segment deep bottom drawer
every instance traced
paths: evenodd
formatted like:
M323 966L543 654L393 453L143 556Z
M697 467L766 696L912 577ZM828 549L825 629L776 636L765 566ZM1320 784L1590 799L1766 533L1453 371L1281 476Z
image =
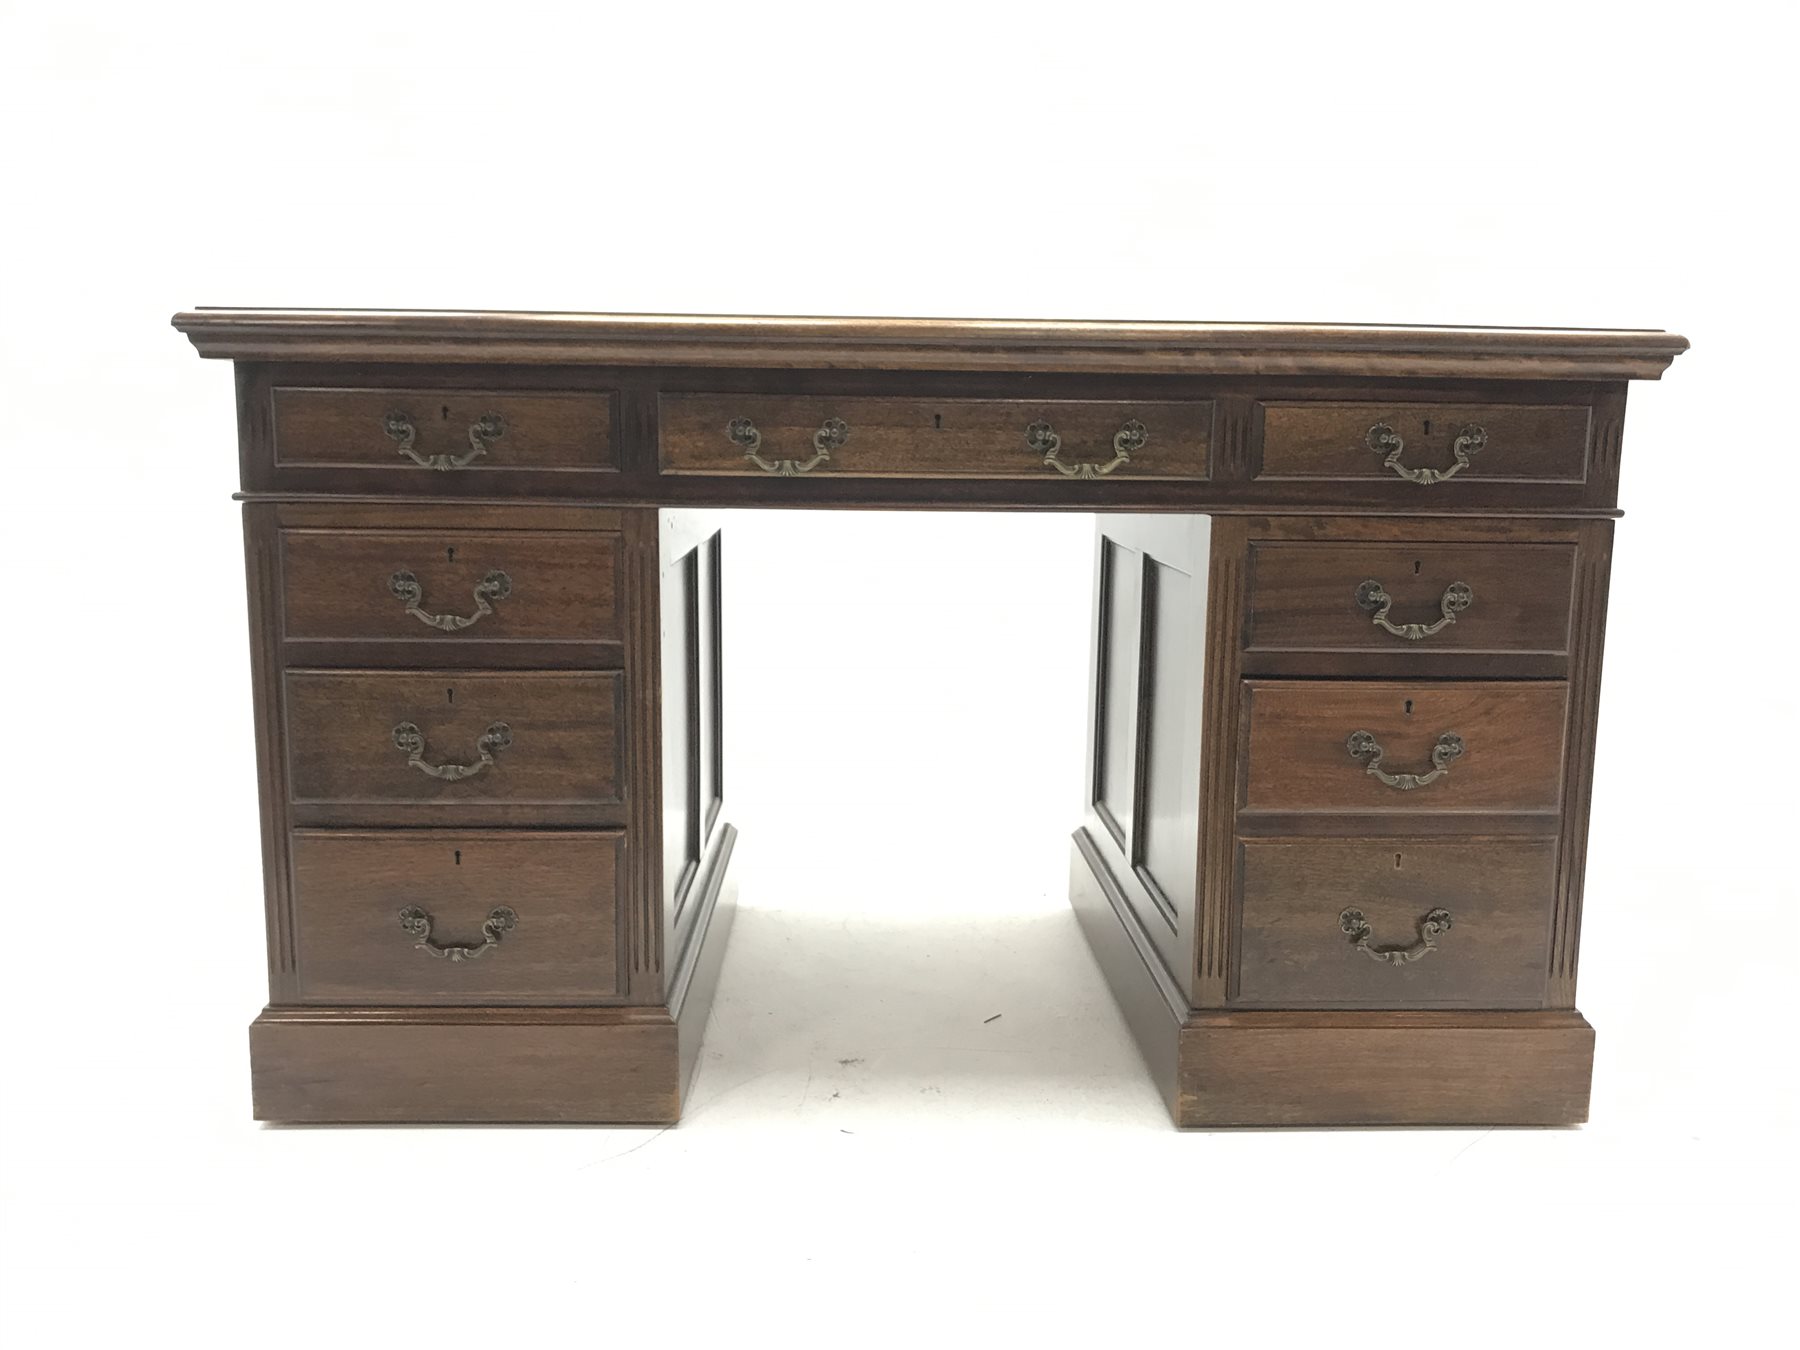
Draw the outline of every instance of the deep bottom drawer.
M625 846L618 832L301 831L293 834L292 858L300 998L303 1002L352 1005L569 1004L619 996L618 881Z
M1273 839L1240 841L1240 933L1235 1004L1241 1006L1311 1008L1541 1008L1546 994L1550 918L1555 884L1556 839L1534 837L1513 839Z

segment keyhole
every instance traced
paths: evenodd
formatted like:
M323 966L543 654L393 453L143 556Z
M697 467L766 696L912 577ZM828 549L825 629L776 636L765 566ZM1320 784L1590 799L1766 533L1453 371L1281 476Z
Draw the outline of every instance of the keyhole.
M461 860L461 851L459 849L454 851L454 864L460 866ZM1398 855L1396 855L1397 859L1396 865L1398 865Z
M1422 568L1422 564L1421 560L1415 560L1413 567L1414 567L1414 574L1419 575Z
M1409 699L1404 701L1404 711L1407 716L1411 716L1413 711L1413 700Z
M1423 431L1425 436L1429 436L1431 432L1431 423L1430 419L1425 419L1423 425Z
M453 688L447 688L446 691L447 703L453 704L454 698L454 692ZM1408 706L1410 712L1410 703Z
M456 550L452 546L446 549L447 556L447 560L452 563L454 562Z
M1395 853L1395 863L1394 865L1396 869L1401 869L1401 861L1402 855L1399 853Z
M447 421L449 417L449 411L447 405L444 405L441 410L441 419Z
M934 414L934 429L941 430L942 428L942 418L941 414Z

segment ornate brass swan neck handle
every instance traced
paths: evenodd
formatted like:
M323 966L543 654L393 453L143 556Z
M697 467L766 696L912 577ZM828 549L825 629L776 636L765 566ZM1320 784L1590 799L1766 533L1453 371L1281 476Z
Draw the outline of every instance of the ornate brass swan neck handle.
M1367 432L1367 443L1376 453L1384 456L1383 464L1405 480L1423 485L1429 485L1444 482L1470 466L1470 457L1485 447L1487 436L1485 430L1476 424L1465 425L1458 432L1452 443L1453 465L1447 469L1409 468L1400 462L1405 446L1404 439L1388 425L1378 423Z
M1432 770L1423 774L1394 774L1383 771L1381 767L1384 751L1373 735L1365 730L1358 730L1347 737L1346 746L1352 759L1365 762L1364 772L1391 788L1404 791L1416 789L1427 785L1446 775L1452 762L1463 754L1465 747L1462 738L1454 732L1444 732L1438 739L1431 753Z
M405 603L405 611L432 628L447 632L454 632L466 629L493 612L492 604L510 596L512 583L508 574L501 570L492 570L472 589L476 607L472 615L464 617L447 613L432 613L422 609L423 589L416 576L409 570L401 569L390 577L390 588L393 594Z
M1452 928L1452 917L1449 911L1441 908L1432 909L1417 921L1417 939L1413 943L1401 946L1390 945L1378 946L1372 943L1373 929L1359 909L1347 908L1340 914L1340 927L1351 937L1356 948L1378 962L1399 966L1418 960L1436 950L1438 937Z
M1071 478L1091 479L1107 475L1130 461L1131 453L1142 449L1147 442L1147 431L1141 422L1134 420L1125 423L1113 437L1114 458L1104 464L1089 462L1064 463L1058 456L1061 446L1061 439L1050 423L1041 421L1032 423L1025 432L1026 443L1033 451L1042 455L1044 464Z
M482 925L483 942L467 944L445 944L436 942L431 938L435 919L429 912L417 906L410 906L398 912L400 925L415 939L413 947L431 956L456 962L477 959L499 944L504 934L517 926L518 916L512 908L500 905L491 911Z
M512 732L505 722L492 722L477 741L478 762L472 765L450 764L433 765L424 762L425 742L424 735L414 723L404 722L394 726L392 735L395 746L407 754L409 765L432 777L445 781L454 782L471 777L494 765L496 755L512 743Z
M471 447L468 453L461 455L440 454L421 455L414 448L418 430L411 416L403 412L391 412L384 418L384 430L389 437L399 442L399 452L421 467L442 471L465 468L488 451L505 432L505 420L497 413L487 413L469 426L468 437Z
M744 449L746 459L767 473L789 477L808 472L830 459L830 452L841 447L848 439L849 427L838 418L828 418L813 435L814 455L804 460L787 459L769 460L760 455L762 439L759 431L749 417L737 417L727 425L726 432L731 441Z
M1462 582L1453 582L1443 593L1439 606L1441 618L1432 624L1411 623L1398 626L1387 619L1393 600L1379 581L1371 579L1362 582L1355 593L1358 606L1372 614L1372 623L1401 638L1416 641L1431 636L1456 621L1457 616L1471 607L1474 598L1472 588Z

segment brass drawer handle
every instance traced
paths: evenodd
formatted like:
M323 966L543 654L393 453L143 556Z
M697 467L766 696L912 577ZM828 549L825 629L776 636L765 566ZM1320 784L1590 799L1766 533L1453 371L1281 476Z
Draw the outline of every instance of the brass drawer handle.
M390 589L395 596L405 602L405 612L414 616L432 628L447 632L453 632L468 628L493 612L492 604L510 596L512 583L508 574L501 570L491 570L473 589L476 609L474 614L464 617L447 613L429 613L422 608L423 588L412 571L403 569L394 573L390 579Z
M445 781L455 782L468 778L495 764L495 756L512 743L511 728L504 722L492 722L477 742L478 762L472 765L449 764L433 765L424 762L425 738L416 724L404 722L394 726L392 735L395 746L407 754L409 764L429 776Z
M1444 732L1439 738L1431 753L1432 770L1423 774L1393 774L1383 771L1381 767L1384 751L1372 734L1364 730L1358 730L1347 737L1346 746L1353 760L1366 761L1365 772L1390 788L1405 791L1425 786L1448 774L1450 764L1464 753L1465 746L1461 737L1453 732Z
M497 413L485 414L469 426L467 434L472 448L466 455L453 455L444 453L422 456L413 448L417 435L416 425L409 414L402 412L391 412L384 418L384 430L389 437L399 442L399 452L420 466L439 471L464 468L486 453L505 432L505 420Z
M504 906L497 907L491 911L482 926L483 942L468 944L442 944L432 940L434 917L423 908L411 906L399 912L399 924L415 938L414 947L434 957L457 962L477 959L499 944L504 934L517 926L517 914L512 908Z
M1347 908L1340 914L1340 926L1353 940L1355 947L1377 961L1394 965L1403 965L1420 959L1437 949L1437 939L1452 927L1452 917L1449 911L1438 907L1430 911L1417 922L1417 941L1404 946L1376 946L1372 942L1373 929L1359 909Z
M1430 485L1446 481L1470 466L1470 456L1480 451L1486 444L1487 435L1483 428L1474 424L1466 425L1459 430L1452 444L1453 465L1445 470L1407 467L1400 462L1405 446L1404 439L1386 424L1376 424L1367 433L1367 443L1376 453L1384 455L1383 464L1405 480L1424 485Z
M805 473L830 460L830 452L843 446L849 435L848 425L836 417L827 419L813 435L814 455L806 460L782 459L771 461L760 456L761 434L748 417L733 418L726 428L728 438L745 450L745 458L767 473L790 477Z
M1140 421L1132 420L1126 422L1113 437L1114 458L1103 464L1088 462L1065 463L1058 458L1061 445L1060 437L1049 422L1034 422L1026 429L1025 441L1033 451L1042 454L1044 464L1055 469L1065 477L1088 479L1104 476L1130 461L1131 453L1142 449L1147 442L1147 430Z
M1416 641L1433 635L1456 621L1457 616L1469 609L1474 598L1472 588L1461 582L1453 582L1443 593L1440 603L1441 619L1428 625L1416 623L1395 626L1387 617L1393 601L1378 580L1370 579L1361 583L1356 592L1356 601L1361 608L1372 613L1372 623L1401 638Z

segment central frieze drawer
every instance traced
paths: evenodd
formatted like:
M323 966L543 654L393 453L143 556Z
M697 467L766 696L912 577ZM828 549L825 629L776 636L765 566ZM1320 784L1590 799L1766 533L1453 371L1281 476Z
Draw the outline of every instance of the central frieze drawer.
M307 1002L374 1005L576 1003L615 998L620 992L618 924L619 872L625 846L619 833L431 831L301 831L292 836L292 858L300 998Z
M436 646L488 642L617 642L623 629L616 591L623 537L616 532L283 529L281 555L283 637L290 641L405 642Z
M1277 1007L1404 1008L1530 1008L1542 1006L1546 991L1551 908L1555 891L1556 838L1261 839L1240 841L1240 912L1236 1004Z
M1210 402L883 398L693 393L660 397L660 462L663 473L793 476L1026 478L1052 481L1089 478L1206 479L1215 406Z
M292 803L297 808L328 808L329 820L307 823L566 823L621 823L623 676L618 673L293 671L285 676Z
M1559 808L1568 689L1561 682L1344 682L1250 681L1246 683L1248 734L1247 763L1241 809L1246 812L1429 813L1551 813Z

